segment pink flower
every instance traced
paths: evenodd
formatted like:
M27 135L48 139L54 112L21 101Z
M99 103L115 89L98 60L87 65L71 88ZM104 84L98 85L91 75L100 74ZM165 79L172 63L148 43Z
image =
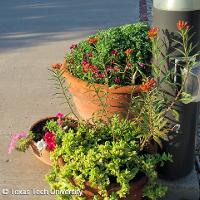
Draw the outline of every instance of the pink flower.
M27 133L23 132L20 133L16 134L15 134L12 136L11 141L8 148L8 154L11 154L14 149L16 144L18 140L22 138L26 138L27 137Z
M111 54L116 56L117 54L118 56L118 51L116 50L112 50Z
M70 47L71 50L77 48L77 44L72 44Z
M89 63L87 60L85 60L82 62L82 66L86 66L90 64Z
M59 112L58 112L56 116L58 118L63 118L64 116L64 114L63 114Z
M56 145L55 134L54 134L51 132L46 132L45 136L43 137L45 138L43 138L47 145L50 151L53 151L55 149Z
M141 63L138 63L141 68L144 68L145 66L145 64L140 62Z
M119 77L116 77L114 81L115 81L115 83L119 84L121 81Z

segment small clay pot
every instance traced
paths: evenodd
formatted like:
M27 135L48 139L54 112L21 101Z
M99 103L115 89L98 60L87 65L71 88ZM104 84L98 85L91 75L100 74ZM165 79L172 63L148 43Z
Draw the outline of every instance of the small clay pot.
M30 144L30 146L34 155L40 160L44 163L50 166L52 166L52 164L50 160L50 151L47 147L41 151L38 150L36 144L37 141L32 141ZM48 118L44 118L36 122L31 126L30 131L34 133L42 132L43 127L45 126L47 121L53 120L57 120L57 117L46 117ZM72 128L76 128L76 125L72 122L68 125ZM66 117L71 121L76 121L72 115L71 117Z
M36 141L32 141L30 144L30 146L34 155L40 160L44 163L50 166L52 165L50 159L50 152L48 148L44 149L41 151L38 150L36 145ZM34 133L39 131L39 132L41 131L42 133L42 129L45 125L47 121L55 119L54 120L58 119L56 118L58 117L46 117L48 118L44 118L36 122L31 126L30 131Z
M113 88L109 88L107 85L99 84L94 84L90 85L85 81L74 76L67 70L67 65L65 61L64 63L61 67L61 71L62 71L64 77L66 78L68 86L69 86L69 90L73 97L73 101L77 110L78 111L80 116L85 120L90 120L94 113L99 113L100 110L103 110L102 107L99 97L104 98L104 103L105 101L106 107L107 117L109 117L113 115L114 114L118 114L123 117L127 115L129 108L129 104L131 99L131 95L137 95L141 92L140 85L132 86L122 86L124 87L117 86ZM100 88L99 96L98 98L96 91L99 90ZM100 116L102 120L104 117Z
M120 198L123 200L142 200L143 192L143 190L148 181L148 178L144 175L134 181L131 181L130 186L129 194L124 198ZM102 198L100 194L99 195L99 191L98 187L95 188L91 186L92 185L88 182L85 183L85 187L83 190L84 197L88 200L93 200L93 198L96 194L101 200L103 200L103 196ZM112 192L116 192L121 189L120 188L119 184L115 183L111 183L108 188L107 190L110 195ZM58 159L58 164L61 169L62 169L65 164L65 162L61 156ZM75 181L73 180L75 179L70 179L70 182L75 186L77 186Z

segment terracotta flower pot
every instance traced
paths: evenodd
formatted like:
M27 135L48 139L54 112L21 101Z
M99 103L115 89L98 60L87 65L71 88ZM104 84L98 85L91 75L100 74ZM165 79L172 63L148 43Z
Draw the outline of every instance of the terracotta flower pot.
M50 156L50 152L48 148L44 149L41 151L38 150L36 145L36 141L32 141L30 144L33 154L40 160L44 163L50 166L51 166ZM55 117L46 117L48 118L44 118L36 122L31 126L30 131L34 133L38 132L42 132L42 128L45 126L46 122L46 121L54 119L58 119Z
M140 91L140 86L126 86L120 87L110 88L106 85L98 84L87 85L89 84L87 82L73 76L67 69L66 63L65 61L61 68L62 72L63 70L63 75L66 79L69 87L69 90L73 97L73 101L75 105L77 110L82 118L86 120L90 119L94 113L98 113L102 108L102 104L101 104L96 92L94 91L100 89L99 96L104 98L104 101L107 107L106 108L107 116L111 116L116 113L122 116L126 116L126 115L128 111L128 105L130 101L131 97L131 93L136 95L141 92Z
M143 192L143 190L148 181L148 179L146 176L142 176L136 180L131 182L130 184L130 188L129 193L125 198L120 198L123 200L142 200ZM84 196L87 200L93 200L94 195L98 195L101 200L103 200L103 197L99 194L99 190L97 186L96 188L90 186L92 185L88 182L86 182L85 185L85 187L82 192L83 192ZM112 192L116 192L121 189L120 188L119 184L115 183L111 183L107 189L108 193L111 194ZM61 168L66 164L61 156L58 158L58 164L60 167ZM70 182L75 186L77 186L75 181L73 180L75 179L70 179Z
M50 158L50 151L47 147L41 151L39 151L36 145L36 142L38 141L32 141L30 144L30 146L34 155L40 160L44 163L50 166L52 166L52 164ZM30 131L34 133L41 133L41 135L43 130L42 130L45 125L47 121L51 120L55 120L58 118L56 117L46 117L48 118L44 118L36 122L31 126ZM69 125L71 128L75 128L76 126L75 122L76 120L71 116L66 118L74 122L69 123Z

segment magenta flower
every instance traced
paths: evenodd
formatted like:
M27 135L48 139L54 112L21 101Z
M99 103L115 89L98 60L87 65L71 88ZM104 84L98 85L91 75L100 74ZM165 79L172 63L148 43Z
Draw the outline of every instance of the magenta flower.
M47 145L50 151L53 151L56 147L56 139L54 133L50 132L46 132L45 136L43 137L45 138L43 138Z
M145 64L140 62L141 63L138 63L141 68L144 68L145 66Z
M70 47L71 50L77 48L77 44L72 44Z
M60 120L56 123L60 126L61 126L65 123L64 122Z
M116 55L114 56L118 55L118 51L116 50L112 50L111 54L112 52L112 55Z
M63 118L64 116L64 114L63 114L59 112L60 113L57 113L56 117L59 118Z
M122 80L118 77L116 77L114 81L115 81L115 83L119 84L121 81Z
M15 134L12 136L11 141L8 148L8 154L11 154L14 149L16 144L18 140L22 138L26 138L27 137L27 133L23 132L20 133L16 134Z
M90 63L86 60L84 60L82 63L83 66L86 66Z

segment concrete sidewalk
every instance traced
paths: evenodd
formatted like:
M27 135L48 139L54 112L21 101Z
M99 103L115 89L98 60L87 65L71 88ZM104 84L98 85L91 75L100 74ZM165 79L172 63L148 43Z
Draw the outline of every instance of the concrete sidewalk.
M33 1L23 0L1 1L0 12L0 115L1 113L0 123L0 200L15 200L20 199L37 200L56 199L52 196L38 195L21 196L23 195L2 195L2 189L43 189L48 187L44 180L44 176L50 168L39 161L29 152L25 153L14 152L11 156L7 156L7 147L12 133L27 131L32 123L44 117L56 114L58 111L65 112L65 107L60 105L58 100L52 100L53 91L51 82L48 81L49 76L48 67L53 63L62 62L66 52L72 42L77 42L100 29L135 22L138 20L138 16L139 0L128 0L124 1L118 0L100 0L102 1L95 0L91 1L87 0L59 0L55 1L51 0L39 0Z

